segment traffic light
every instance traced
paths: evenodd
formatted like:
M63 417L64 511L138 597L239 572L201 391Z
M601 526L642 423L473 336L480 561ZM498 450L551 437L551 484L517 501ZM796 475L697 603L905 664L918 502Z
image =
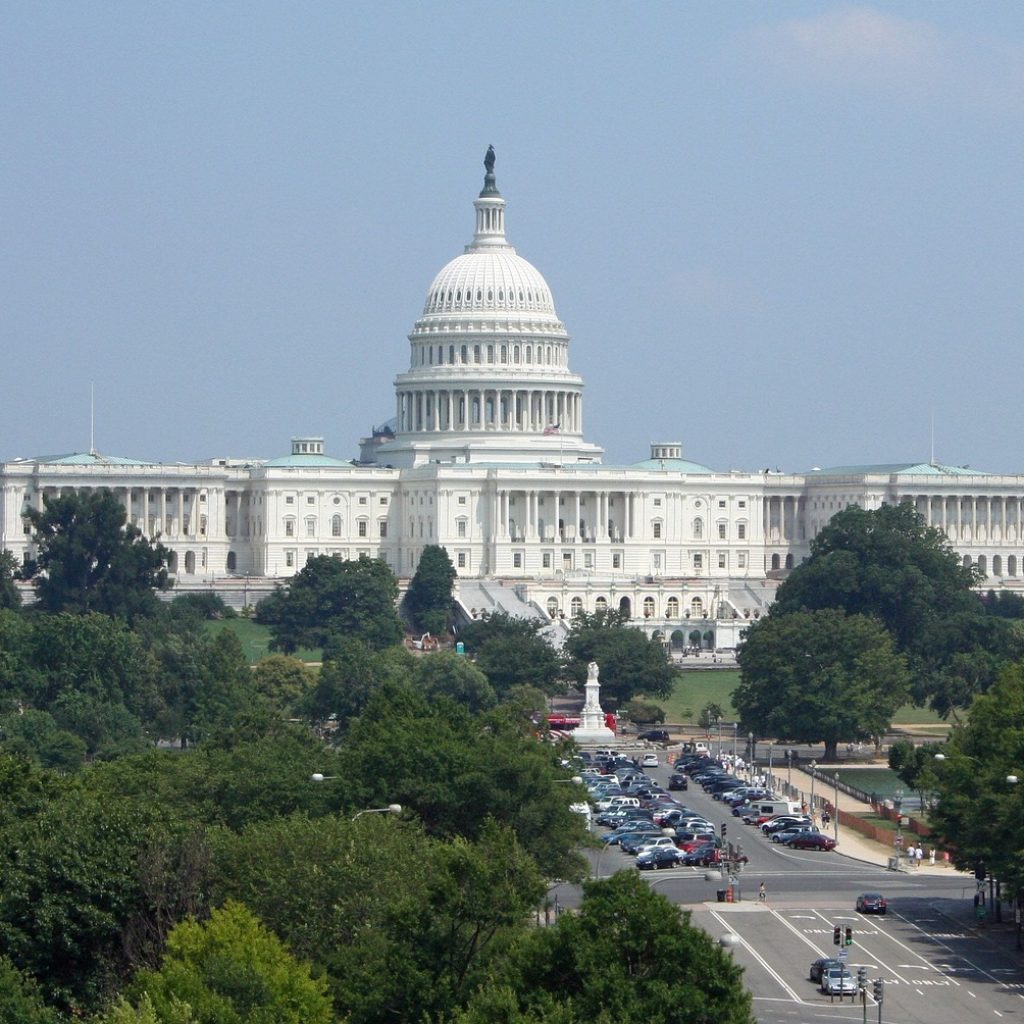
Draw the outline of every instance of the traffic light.
M723 822L721 826L721 835L724 840L727 833L727 823Z
M876 1003L880 1004L883 1002L884 994L884 983L882 978L876 978L873 982L873 995Z
M853 942L853 934L852 927L847 926L845 930L845 946L852 946Z
M866 990L866 966L859 966L857 973L857 977L858 991L863 992Z
M834 927L833 940L834 944L838 946L841 944L841 927L837 925Z

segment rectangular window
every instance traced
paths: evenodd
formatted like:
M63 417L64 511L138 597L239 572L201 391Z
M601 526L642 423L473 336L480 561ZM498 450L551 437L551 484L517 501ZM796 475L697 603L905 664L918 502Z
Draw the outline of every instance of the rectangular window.
M695 571L701 571L703 566L703 557L701 553L693 554L693 566Z
M285 520L285 535L289 537L294 536L294 520Z
M364 537L368 536L368 525L366 520L360 520L358 523L358 537Z
M746 524L742 523L737 525L737 531L738 539L742 540L746 539Z
M464 495L458 497L458 504L464 507L467 503L467 499Z
M622 557L621 553L616 552L612 554L612 565L613 569L622 569Z
M739 500L738 503L738 508L741 509L745 509L746 507L746 501L744 500Z
M513 554L513 568L522 568L523 561L523 557L521 553L517 552Z
M379 522L379 535L382 539L387 537L387 521L383 520Z
M290 505L294 504L294 496L288 495L290 496L286 496L285 500L286 504Z
M746 552L737 552L738 560L738 567L742 569L746 568L747 562L747 557Z
M652 525L652 534L655 539L660 539L662 535L662 524L659 522L654 522Z
M542 556L542 567L546 569L550 569L552 562L552 557L550 552L544 552Z
M314 495L309 495L306 500L308 505L313 505L316 503L316 499Z
M653 498L653 503L654 507L661 507L662 503L662 499L659 497Z
M463 552L459 552L457 555L457 568L463 569L466 568L467 564L466 554Z
M718 566L721 570L727 568L727 554L724 552L718 552Z
M467 537L467 523L465 519L461 519L457 521L457 537Z
M653 567L655 570L660 571L662 567L662 555L659 553L653 553Z
M378 503L382 506L386 506L388 503L388 496L381 496Z
M286 567L294 567L295 563L295 552L290 550L285 552L285 561Z
M718 523L718 533L719 539L726 539L727 528L727 524L723 523Z
M358 499L358 505L364 506L368 504L368 498L365 496L360 496Z
M316 521L311 519L306 521L306 533L307 537L316 537Z
M593 552L584 552L584 567L587 569L593 569Z
M726 502L723 498L718 501L718 508L721 509L725 509L726 507Z

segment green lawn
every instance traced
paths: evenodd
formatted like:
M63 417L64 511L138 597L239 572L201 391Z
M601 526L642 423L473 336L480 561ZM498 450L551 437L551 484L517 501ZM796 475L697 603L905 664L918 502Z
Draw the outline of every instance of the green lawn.
M669 699L656 701L666 712L666 721L673 723L696 723L702 708L711 703L718 704L723 710L725 723L737 721L736 712L731 701L732 692L739 683L740 673L738 669L716 669L688 670L684 668L673 694ZM897 711L893 719L893 726L926 725L928 733L940 738L948 727L933 710L907 705Z
M225 629L230 629L236 633L242 645L243 650L250 664L254 664L271 652L269 648L270 634L268 627L242 617L205 622L205 627L212 636ZM295 655L304 661L317 662L321 661L321 651L300 648Z

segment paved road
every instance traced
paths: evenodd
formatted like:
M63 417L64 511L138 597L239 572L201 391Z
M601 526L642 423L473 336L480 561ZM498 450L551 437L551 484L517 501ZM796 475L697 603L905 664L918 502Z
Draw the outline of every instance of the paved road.
M861 1002L833 1002L808 980L809 962L820 956L834 956L833 927L853 928L854 944L846 953L854 975L863 964L868 974L867 1020L898 1024L961 1024L1024 1017L1024 959L1006 941L976 930L971 919L974 883L958 875L896 873L834 853L792 851L770 843L695 786L678 797L715 823L727 822L727 839L740 842L751 862L738 878L739 902L719 904L716 892L728 884L717 870L681 868L645 873L647 882L692 913L694 922L717 938L729 932L740 938L732 953L745 970L745 981L754 997L755 1012L761 1024L863 1020ZM589 853L593 875L603 877L620 870L635 870L634 859L612 847ZM868 917L854 912L858 892L882 891L889 900L889 915ZM570 886L558 886L551 891L562 907L576 905L580 895ZM881 1017L869 991L876 976L886 981ZM756 892L762 880L766 884L768 904L759 906ZM651 774L667 779L664 766Z

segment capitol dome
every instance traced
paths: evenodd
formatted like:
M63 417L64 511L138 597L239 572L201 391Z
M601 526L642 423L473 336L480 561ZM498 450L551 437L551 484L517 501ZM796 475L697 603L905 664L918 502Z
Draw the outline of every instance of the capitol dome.
M556 315L550 290L545 280L533 265L518 255L510 244L497 250L491 245L475 248L470 244L466 252L449 262L437 275L429 288L422 315L464 313L483 314L488 313L542 315L555 319Z

